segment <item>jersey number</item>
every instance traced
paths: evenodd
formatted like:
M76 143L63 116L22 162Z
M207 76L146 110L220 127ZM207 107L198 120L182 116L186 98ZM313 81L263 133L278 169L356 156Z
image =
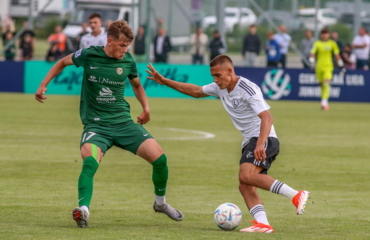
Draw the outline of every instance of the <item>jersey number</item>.
M88 140L95 135L97 134L93 132L88 132L84 134L82 139L82 143L83 142ZM90 135L87 135L88 134Z

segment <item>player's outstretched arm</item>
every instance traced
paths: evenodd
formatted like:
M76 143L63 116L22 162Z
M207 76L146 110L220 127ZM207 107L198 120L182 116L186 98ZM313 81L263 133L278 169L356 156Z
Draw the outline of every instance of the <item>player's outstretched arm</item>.
M139 78L137 77L138 78L130 79L130 82L133 88L134 93L136 97L140 103L142 107L143 111L137 118L137 123L141 124L145 124L150 121L150 110L148 100L145 91L140 82Z
M174 81L170 79L165 78L160 74L156 71L152 64L148 64L147 67L148 67L150 71L147 70L145 71L151 75L146 78L153 80L158 83L162 85L165 85L174 89L182 93L196 98L205 97L210 96L203 92L202 87L193 84L185 83Z
M54 65L49 71L42 82L41 83L38 89L35 94L35 99L40 102L42 103L45 101L42 101L48 98L45 96L44 95L47 90L47 86L53 78L55 78L66 66L74 64L72 60L72 53L61 59L56 63Z

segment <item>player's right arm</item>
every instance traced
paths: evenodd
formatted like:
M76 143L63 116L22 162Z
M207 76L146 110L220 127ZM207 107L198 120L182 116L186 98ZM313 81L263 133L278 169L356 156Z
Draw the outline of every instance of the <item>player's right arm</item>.
M151 75L146 78L153 80L158 83L162 85L165 85L174 89L177 91L190 96L197 98L203 97L207 97L210 95L205 94L201 86L198 86L194 84L184 83L165 78L155 70L155 69L150 63L146 66L151 70L149 71L147 70L145 71Z
M35 94L35 99L40 102L43 103L43 100L47 99L46 95L45 97L44 95L47 90L47 86L53 78L55 78L66 66L73 65L72 57L73 53L72 53L61 59L56 63L54 65L49 71L41 83L38 89Z

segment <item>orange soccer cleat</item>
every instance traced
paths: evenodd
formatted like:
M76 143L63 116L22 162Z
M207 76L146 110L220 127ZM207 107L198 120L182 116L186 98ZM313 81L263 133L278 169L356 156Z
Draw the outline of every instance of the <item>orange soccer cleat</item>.
M260 233L273 233L274 231L271 225L267 225L262 223L260 223L255 220L250 222L255 224L247 228L241 229L240 232L244 232L255 233L253 232Z
M292 202L296 207L296 213L297 215L301 215L305 212L305 208L307 200L310 198L309 195L310 193L307 191L298 191L298 193L293 197Z

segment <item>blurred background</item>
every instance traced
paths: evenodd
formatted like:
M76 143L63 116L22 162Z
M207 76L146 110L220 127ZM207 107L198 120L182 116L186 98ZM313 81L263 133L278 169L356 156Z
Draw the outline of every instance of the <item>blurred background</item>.
M301 68L302 64L299 46L305 35L305 30L311 30L314 38L318 39L320 30L325 27L338 33L339 39L343 44L351 43L360 27L370 30L370 0L227 0L86 0L0 0L0 8L1 28L2 36L9 28L14 34L13 39L16 43L23 31L30 29L34 31L35 43L32 59L22 59L16 54L13 60L44 60L50 45L46 39L52 34L57 25L62 26L62 32L67 36L66 53L78 50L78 37L82 30L81 24L88 22L88 18L91 13L96 12L102 16L104 30L107 20L125 19L129 22L135 34L140 26L145 27L145 35L147 44L151 43L156 33L158 27L163 26L171 40L172 48L168 62L172 64L191 64L191 50L190 37L198 25L211 41L215 29L219 31L227 46L226 53L233 57L236 65L243 66L243 39L249 30L249 26L253 24L257 25L257 32L263 44L267 41L267 31L278 32L278 26L285 25L288 33L292 38L289 49L287 66L291 68ZM257 57L255 66L260 67L266 66L265 51L261 52ZM3 43L0 47L0 60L4 60L5 44L3 35ZM151 61L152 47L150 51L146 51L147 60ZM206 51L205 64L209 62L208 51ZM19 48L19 44L15 44L15 48ZM29 26L24 26L27 21Z

